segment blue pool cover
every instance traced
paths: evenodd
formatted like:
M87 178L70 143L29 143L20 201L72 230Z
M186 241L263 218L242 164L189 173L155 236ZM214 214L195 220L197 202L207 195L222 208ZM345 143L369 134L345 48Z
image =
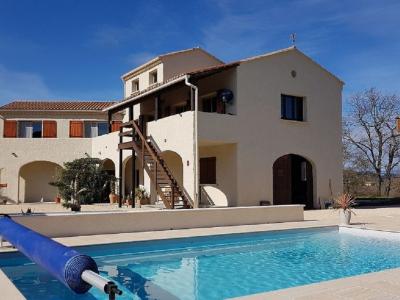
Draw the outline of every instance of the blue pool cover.
M4 216L0 218L0 235L9 242L28 258L46 270L65 285L78 294L86 293L92 286L81 279L82 272L86 270L90 270L98 273L98 268L96 263L90 256L84 255L51 239L32 230L20 224L15 222L10 217Z

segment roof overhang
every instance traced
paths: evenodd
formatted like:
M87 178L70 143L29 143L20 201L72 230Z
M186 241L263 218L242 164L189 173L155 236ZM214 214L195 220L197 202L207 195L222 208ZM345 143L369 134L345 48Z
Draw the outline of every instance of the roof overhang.
M156 93L173 86L183 82L187 79L191 79L198 80L206 77L211 76L224 71L228 69L234 68L240 64L239 62L234 62L236 63L224 64L215 66L207 68L197 70L184 74L180 75L161 84L159 86L153 87L140 93L126 98L121 101L106 108L102 110L104 111L115 112L129 107L142 102L145 97Z
M136 104L140 102L141 99L145 97L155 93L164 89L171 86L184 81L186 77L185 74L174 79L164 83L160 85L137 95L128 97L119 102L108 107L102 110L105 111L103 112L110 111L115 112Z

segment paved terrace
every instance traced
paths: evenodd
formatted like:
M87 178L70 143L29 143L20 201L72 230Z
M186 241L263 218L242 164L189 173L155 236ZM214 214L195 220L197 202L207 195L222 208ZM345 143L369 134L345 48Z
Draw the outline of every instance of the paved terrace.
M400 299L400 268L396 269L313 284L244 297L240 299L293 299L297 300L310 299L323 299L327 300L334 299ZM305 222L295 222L255 225L231 226L224 227L204 228L149 232L124 233L118 234L85 236L62 238L57 238L58 241L71 246L146 240L225 234L233 233L304 228L323 226L337 225L339 219L338 212L333 210L317 210L315 211L305 211ZM368 208L355 210L356 215L352 219L353 227L365 228L369 229L400 232L400 207L392 207L388 208ZM34 204L29 206L36 212L65 212L61 205L53 204ZM116 210L118 206L102 205L84 206L82 211L95 211ZM7 213L20 212L21 206L9 205L0 207L0 213L7 211ZM22 205L23 209L26 210L26 206ZM131 210L125 206L125 210Z

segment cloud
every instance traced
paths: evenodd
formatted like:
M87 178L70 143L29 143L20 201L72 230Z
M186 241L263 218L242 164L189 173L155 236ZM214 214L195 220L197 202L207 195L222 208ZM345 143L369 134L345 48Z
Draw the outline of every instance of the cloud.
M135 67L140 65L152 59L157 56L156 54L149 52L143 51L145 52L132 53L134 54L129 55L127 61L130 66Z
M399 25L398 13L400 9L400 2L387 0L384 4L372 0L354 1L347 3L324 0L304 0L290 1L283 3L279 1L269 2L256 0L242 1L234 0L230 1L212 1L219 11L219 16L214 23L205 26L202 30L203 36L202 41L205 48L229 60L290 46L289 34L296 31L298 37L297 46L308 54L313 56L328 52L336 47L338 42L346 38L342 33L347 33L357 37L386 38L391 36L393 40L400 36L400 30L392 34Z
M51 92L42 78L38 74L27 72L16 71L7 69L6 67L0 64L0 102L7 102L13 99L33 99L48 98L51 96Z

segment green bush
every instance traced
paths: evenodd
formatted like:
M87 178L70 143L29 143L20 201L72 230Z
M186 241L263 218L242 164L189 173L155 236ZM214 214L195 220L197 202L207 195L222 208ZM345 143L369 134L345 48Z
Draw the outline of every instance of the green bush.
M103 191L108 187L106 186L115 184L116 180L114 176L108 174L102 167L102 162L100 159L87 157L74 160L74 161L64 163L64 166L56 176L56 180L49 184L57 187L60 195L64 202L64 206L69 207L73 204L91 204L97 199L101 199Z

